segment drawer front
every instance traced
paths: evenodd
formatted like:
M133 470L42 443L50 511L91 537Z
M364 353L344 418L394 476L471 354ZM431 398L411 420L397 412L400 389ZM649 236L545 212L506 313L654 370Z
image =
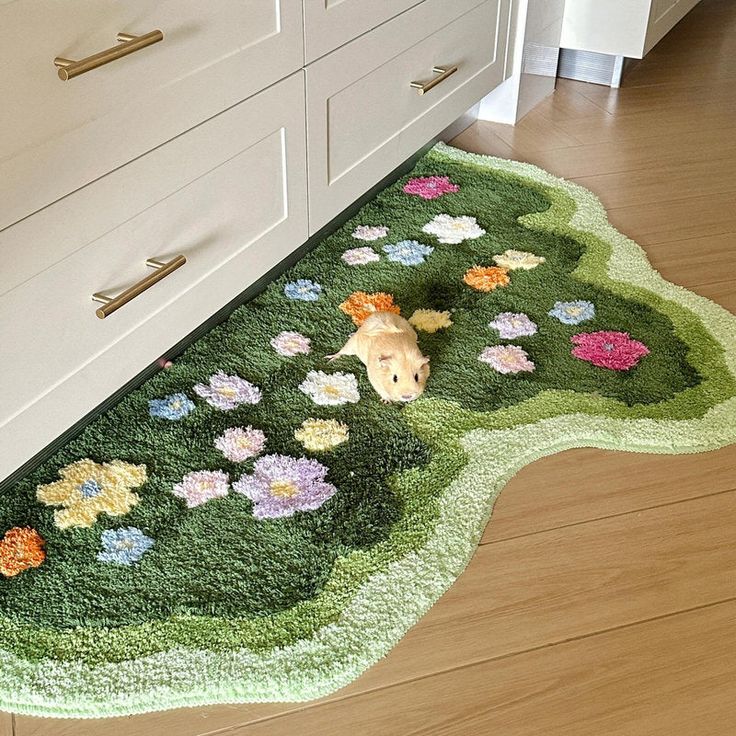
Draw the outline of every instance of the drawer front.
M202 3L196 0L129 0L120 3L113 0L22 0L0 5L4 64L0 87L0 229L45 206L301 68L303 64L302 0L220 0L216 3ZM56 56L78 60L115 45L118 32L139 35L160 29L165 39L65 82L59 79L53 61Z
M313 233L463 113L503 79L508 26L509 0L459 0L451 5L439 0L427 1L307 67L307 110L310 192L310 228ZM422 96L409 85L413 81L431 81L434 67L457 67L457 71Z
M12 347L4 353L0 374L0 478L5 476L125 383L307 239L303 72L298 73L110 175L121 192L143 187L163 171L175 181L177 169L186 169L189 158L201 158L206 151L217 151L207 171L166 194L159 193L126 221L0 297L0 344ZM166 261L182 253L188 262L102 321L96 315L92 292L118 293L147 275L145 262L148 257ZM75 237L65 224L65 209L93 209L100 205L96 182L48 208L56 211L58 239ZM236 150L222 150L222 139L238 142Z
M412 7L418 4L423 0L373 0L369 2L362 0L304 0L305 48L306 63L311 62Z

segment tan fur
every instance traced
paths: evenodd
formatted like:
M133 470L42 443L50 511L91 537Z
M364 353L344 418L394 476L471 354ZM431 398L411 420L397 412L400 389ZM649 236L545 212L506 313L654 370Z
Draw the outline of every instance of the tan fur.
M327 357L332 360L344 355L353 355L358 357L367 368L367 375L373 387L385 402L407 402L416 398L423 392L429 373L429 358L423 356L417 345L417 335L411 325L399 315L387 312L376 312L367 318L338 353Z

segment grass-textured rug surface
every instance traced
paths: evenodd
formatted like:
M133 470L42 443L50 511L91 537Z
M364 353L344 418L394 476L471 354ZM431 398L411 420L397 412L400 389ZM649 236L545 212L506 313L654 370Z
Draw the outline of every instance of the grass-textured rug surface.
M708 450L736 440L736 319L720 307L659 277L639 247L613 229L593 194L530 165L477 156L440 145L298 264L161 372L87 427L80 435L0 499L0 707L18 712L62 716L102 716L205 703L311 699L349 683L386 653L458 577L474 551L500 489L520 467L544 455L579 446L668 453ZM338 350L363 317L376 308L399 311L415 326L432 371L425 394L411 404L382 404L356 357L329 363L323 357Z

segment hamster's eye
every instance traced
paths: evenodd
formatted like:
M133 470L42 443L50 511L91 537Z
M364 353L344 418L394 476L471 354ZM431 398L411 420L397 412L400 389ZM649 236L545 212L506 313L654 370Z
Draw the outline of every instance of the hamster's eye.
M398 382L398 377L397 375L393 375L393 382L396 383Z
M419 378L418 374L417 374L414 375L415 382L417 382L418 384Z

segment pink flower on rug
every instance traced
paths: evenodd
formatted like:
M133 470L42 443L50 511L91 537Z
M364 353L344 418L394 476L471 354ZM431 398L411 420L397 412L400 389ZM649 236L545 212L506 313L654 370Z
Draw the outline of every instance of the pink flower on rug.
M638 364L641 358L649 354L649 349L642 343L630 337L628 333L615 331L598 331L590 333L579 333L570 338L575 345L571 352L573 356L597 366L620 371L628 370Z
M352 234L353 238L366 241L373 241L387 236L389 231L388 227L384 226L378 226L358 225Z
M311 340L298 332L292 331L283 331L270 340L270 344L278 354L287 357L293 357L299 354L307 354L311 352Z
M491 347L486 347L479 357L479 360L487 363L497 371L503 374L511 374L521 372L532 372L535 368L535 364L528 358L528 354L521 347L514 345L499 345Z
M363 265L373 262L380 261L380 256L370 247L367 246L350 249L344 252L341 257L344 262L350 266Z
M222 435L215 440L215 447L222 452L227 459L236 462L242 462L258 455L263 451L266 441L266 437L262 430L247 427L235 427L227 428Z
M194 508L212 499L227 496L229 489L229 475L221 471L209 471L204 470L187 473L181 482L175 485L173 489L173 495L184 499L188 508Z
M402 189L407 194L419 196L427 200L434 200L448 193L455 193L459 190L459 186L451 182L447 176L431 176L427 177L419 177L408 180Z

